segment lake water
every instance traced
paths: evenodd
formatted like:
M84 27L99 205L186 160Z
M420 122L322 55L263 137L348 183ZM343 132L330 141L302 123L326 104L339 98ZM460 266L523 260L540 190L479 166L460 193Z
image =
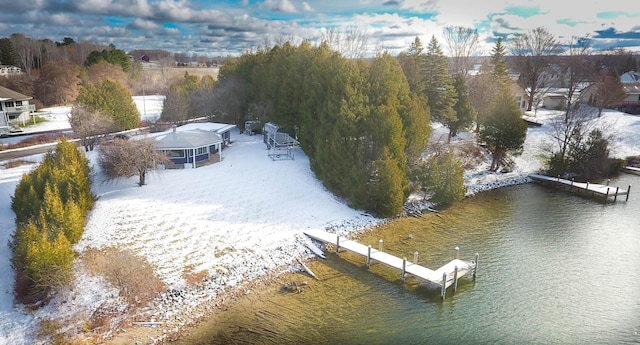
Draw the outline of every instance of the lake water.
M178 344L524 344L640 344L640 176L624 174L610 182L625 188L634 184L629 201L603 202L532 184L511 187L485 193L468 199L436 214L430 213L421 218L403 218L360 236L358 241L377 247L379 238L384 240L384 251L412 260L414 251L419 251L419 263L434 270L452 259L455 246L460 246L460 259L471 261L477 251L481 256L477 280L463 277L455 294L449 288L445 301L441 300L439 292L427 288L410 276L403 285L398 271L374 263L367 271L364 258L343 252L338 256L328 252L327 259L310 262L308 266L321 280L314 280L302 274L286 274L271 286L255 291L191 331L191 335L180 340ZM308 281L300 294L282 289L283 283Z

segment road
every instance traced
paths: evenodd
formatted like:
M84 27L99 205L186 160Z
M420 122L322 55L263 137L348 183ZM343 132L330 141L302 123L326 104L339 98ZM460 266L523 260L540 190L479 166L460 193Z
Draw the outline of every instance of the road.
M33 155L45 153L49 150L54 148L58 143L52 143L50 144L45 144L13 150L8 150L0 151L0 161L8 160Z

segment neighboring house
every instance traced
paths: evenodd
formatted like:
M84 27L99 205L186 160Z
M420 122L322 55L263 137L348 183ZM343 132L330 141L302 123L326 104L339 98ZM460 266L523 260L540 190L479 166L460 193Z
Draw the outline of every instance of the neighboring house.
M0 65L0 76L5 76L18 75L22 73L21 69L15 66L11 65Z
M625 99L616 105L615 108L620 111L631 114L640 114L640 73L634 71L630 71L621 75L620 80L622 83L624 92L626 95Z
M547 109L558 110L562 110L566 109L567 105L567 96L566 92L547 92L543 97L543 107Z
M512 82L512 90L516 99L518 106L518 108L523 115L527 109L527 108L529 97L524 89L515 82Z
M35 111L35 105L28 103L33 98L1 86L0 86L0 127L8 127L12 130L19 130L21 124L23 126L30 120L31 112Z
M175 125L172 130L156 134L152 137L156 140L156 149L166 153L171 163L166 167L175 168L195 168L203 165L209 162L222 160L222 149L230 143L230 130L236 127L235 125L222 124L218 123L193 123L175 128Z

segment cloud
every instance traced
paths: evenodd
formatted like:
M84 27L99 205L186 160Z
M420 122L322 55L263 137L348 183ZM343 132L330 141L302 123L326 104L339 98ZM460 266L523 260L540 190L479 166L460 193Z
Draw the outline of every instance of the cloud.
M288 13L297 13L299 12L291 1L287 0L266 0L262 5L262 7L267 8L273 12Z
M593 39L620 39L624 40L629 39L640 39L640 31L633 31L621 32L612 27L602 30L596 30L597 35Z

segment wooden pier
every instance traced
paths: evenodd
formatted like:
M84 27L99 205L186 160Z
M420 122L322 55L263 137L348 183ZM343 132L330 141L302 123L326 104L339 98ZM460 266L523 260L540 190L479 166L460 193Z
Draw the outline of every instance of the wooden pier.
M629 185L627 189L622 189L619 187L599 184L575 182L572 180L560 179L562 178L533 174L528 176L535 181L551 184L553 185L566 187L575 192L582 192L588 194L604 197L606 201L611 197L613 197L615 202L619 196L626 196L625 201L628 201L631 186Z
M623 171L627 173L638 175L640 175L640 168L632 166L625 166L624 168L623 166Z
M418 252L414 253L414 261L410 262L406 258L400 258L384 252L381 249L382 239L378 250L352 240L321 230L308 230L303 233L312 239L325 243L330 244L336 247L336 253L343 249L362 256L366 258L367 267L370 267L371 261L374 260L401 271L401 278L404 283L407 273L426 281L430 284L441 289L441 297L445 298L447 288L453 286L454 292L457 287L458 279L468 273L472 273L474 280L477 274L479 256L476 252L476 261L468 262L458 259L459 248L456 247L455 258L451 261L435 271L417 264L417 260Z

